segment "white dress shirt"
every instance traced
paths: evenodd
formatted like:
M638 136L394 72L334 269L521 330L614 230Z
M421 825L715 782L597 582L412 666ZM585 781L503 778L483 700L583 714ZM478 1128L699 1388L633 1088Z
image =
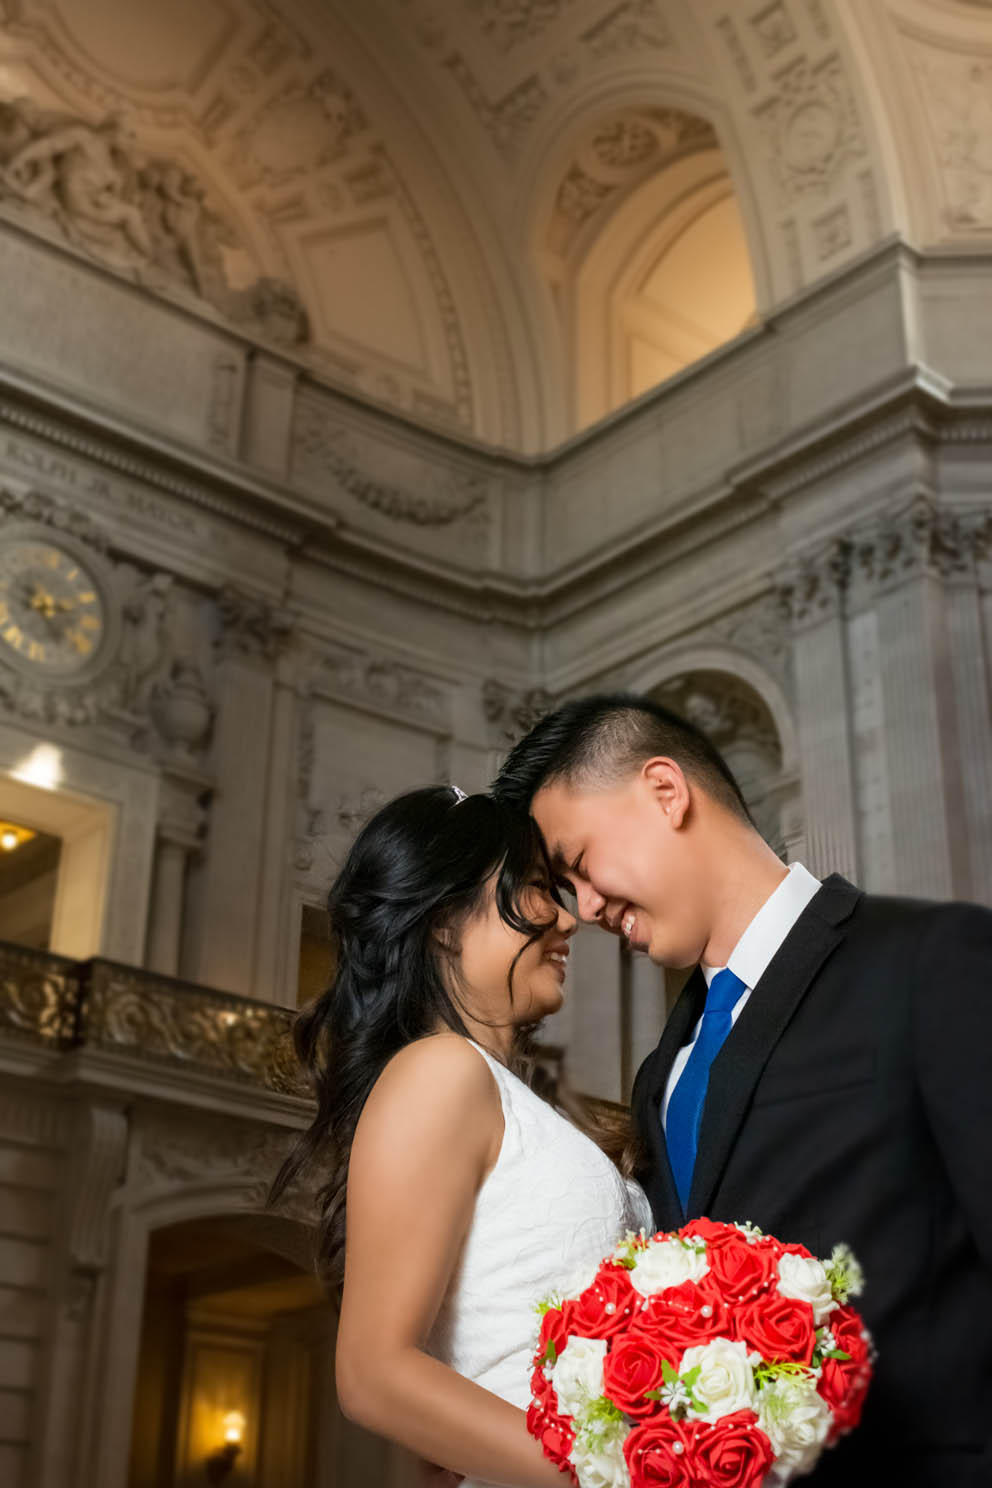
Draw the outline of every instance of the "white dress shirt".
M744 983L744 990L731 1011L732 1025L736 1023L754 988L798 919L820 888L822 884L799 863L792 863L786 876L751 921L730 955L726 966ZM694 1027L690 1041L679 1049L668 1076L662 1106L662 1124L666 1125L669 1101L688 1060L701 1026L701 1018ZM700 965L708 987L722 968Z

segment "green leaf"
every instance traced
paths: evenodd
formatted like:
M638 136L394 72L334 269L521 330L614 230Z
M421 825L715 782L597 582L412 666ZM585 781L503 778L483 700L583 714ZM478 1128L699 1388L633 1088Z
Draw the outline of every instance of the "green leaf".
M548 1364L553 1365L557 1362L558 1352L554 1340L549 1338L547 1342L545 1350L541 1360L541 1364Z
M674 1367L667 1359L662 1359L662 1368L663 1380L666 1385L673 1384L678 1378L678 1372Z
M823 1357L840 1361L848 1361L852 1358L850 1354L838 1349L826 1352Z

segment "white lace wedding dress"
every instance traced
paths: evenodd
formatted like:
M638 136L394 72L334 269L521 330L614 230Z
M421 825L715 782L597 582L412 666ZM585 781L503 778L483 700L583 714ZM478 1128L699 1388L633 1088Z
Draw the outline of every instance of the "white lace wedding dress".
M534 1303L551 1293L587 1285L598 1265L628 1229L653 1228L648 1200L636 1184L628 1184L597 1146L486 1051L473 1044L492 1070L502 1100L504 1134L499 1157L478 1194L472 1224L427 1347L434 1356L511 1403L526 1409L530 1399L530 1365L539 1327ZM462 1488L483 1488L482 1483L465 1481Z

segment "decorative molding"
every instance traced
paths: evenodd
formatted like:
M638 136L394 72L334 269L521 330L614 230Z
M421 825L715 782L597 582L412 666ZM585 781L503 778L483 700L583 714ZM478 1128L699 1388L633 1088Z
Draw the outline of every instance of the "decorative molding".
M575 4L577 0L474 0L473 8L478 16L478 23L482 33L494 48L504 54L524 43L532 42L558 21Z
M403 717L446 733L451 727L450 701L447 694L424 673L383 654L359 651L338 646L318 651L310 658L309 685L314 694L340 697L365 703L392 716Z
M77 424L89 411L67 407L64 419L57 413L53 416L25 407L20 391L0 381L0 419L6 425L121 476L230 521L278 542L291 542L299 536L301 523L290 514L260 516L245 498L273 503L278 493L259 484L252 473L239 471L236 484L238 495L227 496L209 485L213 472L199 468L196 457L183 450L164 463L120 447L133 441L128 434L120 442L97 431L79 432ZM30 469L48 475L39 451L37 459L29 459ZM233 490L235 483L229 472L218 473L218 482ZM320 519L329 530L335 525L333 516L325 512ZM155 503L142 492L128 492L138 503L142 499ZM92 481L106 492L106 480L95 474Z
M734 21L729 15L725 15L716 20L716 27L722 38L739 79L746 93L753 93L757 88L757 78Z
M853 232L847 203L843 203L812 221L811 228L818 259L823 262L850 247L853 241Z
M293 287L262 274L246 287L237 287L229 280L224 260L232 235L230 213L208 203L205 186L178 161L145 154L119 115L110 114L93 123L79 116L43 110L27 98L0 100L0 205L31 229L56 233L66 243L115 272L129 275L151 291L163 290L186 292L209 304L249 334L276 344L297 345L310 337L307 316ZM248 244L238 241L237 247L246 254Z
M595 59L605 59L636 51L663 51L673 46L672 34L656 0L625 0L581 34L580 39Z
M992 158L987 144L991 122L989 100L992 95L992 61L971 56L944 54L938 62L932 54L920 52L913 60L923 97L925 118L940 165L944 199L943 216L948 227L956 231L987 233L992 226Z
M992 544L992 508L957 511L937 506L929 498L920 496L902 509L884 513L869 524L852 530L851 537L854 557L861 578L876 589L886 590L905 580L929 575L945 580L974 577L977 563L985 558Z
M781 599L773 589L760 597L721 614L690 632L693 644L704 645L715 642L746 654L772 674L788 695L793 689L792 649L788 626L784 624Z
M784 49L796 42L798 35L793 19L783 0L774 0L750 18L750 23L763 53L766 58L771 59L777 56Z
M354 137L369 128L367 120L350 89L328 68L304 86L292 82L257 110L248 123L239 130L229 157L235 178L243 190L261 183L282 186L345 156Z
M354 436L329 422L325 409L314 400L300 398L295 406L292 439L294 480L324 483L329 475L339 488L365 507L392 520L422 527L448 526L487 506L487 482L479 474L442 470L423 462L424 488L415 490L397 482L375 477L362 468Z
M716 134L707 120L679 109L659 108L636 111L625 110L597 123L577 147L557 190L555 207L545 235L549 250L560 257L568 252L580 228L608 207L611 211L620 195L628 192L654 172L693 152L717 148Z
M548 95L537 73L528 76L494 101L487 96L471 68L460 53L454 52L445 59L444 65L458 85L499 154L507 164L513 163L521 151L527 134L548 103Z
M287 611L272 606L267 600L240 590L228 583L220 592L217 599L217 611L221 629L216 643L220 657L241 656L261 658L271 661L288 642L293 630L293 619Z
M77 1038L80 1043L154 1065L173 1066L203 1075L250 1084L284 1095L307 1098L309 1093L295 1057L291 1038L292 1013L288 1009L199 987L98 959L90 964Z
M138 1153L132 1184L140 1189L185 1188L195 1184L253 1180L271 1181L295 1138L295 1133L245 1122L236 1122L220 1117L205 1120L201 1115L194 1121L172 1114L162 1115L149 1113L139 1115L136 1129Z
M99 1273L106 1264L109 1239L110 1209L112 1194L124 1181L129 1131L128 1115L121 1107L81 1101L74 1107L68 1156L68 1229L65 1239L69 1269L79 1277Z
M852 94L838 56L831 56L814 67L804 58L798 59L777 76L778 90L775 98L754 111L769 145L769 165L785 203L792 203L809 196L824 196L845 171L850 162L865 155L866 147Z
M782 574L777 591L783 612L797 631L841 616L851 575L852 547L847 537L832 540L813 552L799 556Z
M76 963L54 955L0 943L0 1033L56 1050L66 1047L73 1037L79 996L78 969Z
M102 556L107 556L108 539L105 531L80 510L34 489L17 491L0 485L0 510L4 516L0 520L15 518L22 521L38 523L52 528L54 534L64 534L84 543Z
M484 716L493 729L495 743L502 747L511 745L528 732L538 721L555 707L556 699L543 688L518 689L509 687L494 678L483 683L482 702Z
M659 701L694 724L722 751L726 752L732 745L744 742L766 753L777 771L781 764L782 749L775 723L765 703L749 686L727 673L702 672L682 675L668 680L654 693Z

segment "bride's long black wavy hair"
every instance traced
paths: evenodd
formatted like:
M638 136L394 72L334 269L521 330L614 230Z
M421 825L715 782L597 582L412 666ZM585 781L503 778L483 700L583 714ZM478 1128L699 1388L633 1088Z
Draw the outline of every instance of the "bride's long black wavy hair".
M289 1184L319 1163L321 1174L316 1252L317 1272L332 1295L338 1291L343 1271L346 1187L352 1139L365 1102L389 1059L407 1044L445 1027L467 1037L457 997L457 927L483 904L489 880L495 876L495 902L502 921L526 938L509 972L509 993L513 995L513 969L526 946L550 928L553 921L535 922L520 907L536 873L553 884L541 835L531 817L484 794L460 798L451 787L428 787L403 794L376 813L358 835L330 891L328 905L336 962L331 986L296 1018L294 1036L297 1053L315 1088L318 1112L275 1179L270 1195L273 1203ZM512 1067L543 1095L530 1026L516 1029ZM555 1097L608 1150L617 1146L590 1115L559 1090Z

